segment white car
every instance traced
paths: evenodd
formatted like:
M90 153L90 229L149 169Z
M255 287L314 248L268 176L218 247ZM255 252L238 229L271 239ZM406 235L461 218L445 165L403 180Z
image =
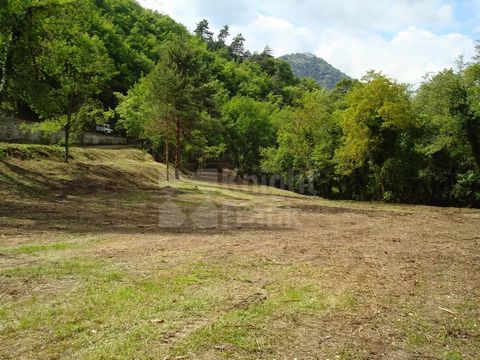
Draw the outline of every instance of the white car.
M102 133L105 135L109 135L113 133L113 130L109 124L100 124L96 126L96 132L98 133Z

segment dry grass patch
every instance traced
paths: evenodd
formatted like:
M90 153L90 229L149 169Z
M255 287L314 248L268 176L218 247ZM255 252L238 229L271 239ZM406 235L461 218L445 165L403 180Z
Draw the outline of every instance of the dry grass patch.
M6 157L0 163L0 358L103 359L224 359L480 359L480 253L480 211L469 209L442 209L434 207L327 201L263 187L206 183L188 180L165 182L165 167L136 149L74 149L72 163L67 165L53 159ZM188 218L180 227L172 226L161 207L169 201Z

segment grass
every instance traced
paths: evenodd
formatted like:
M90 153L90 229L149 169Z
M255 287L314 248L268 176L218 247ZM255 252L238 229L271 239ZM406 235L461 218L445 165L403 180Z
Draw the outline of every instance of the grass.
M15 158L23 160L33 160L46 159L61 160L64 155L64 151L62 147L58 146L47 145L27 144L16 144L0 143L0 160L5 160L11 158Z
M87 359L124 359L163 356L184 356L189 353L201 351L211 346L225 346L235 353L254 357L277 342L286 340L279 339L271 325L275 318L284 317L312 316L333 310L351 309L353 302L351 293L338 298L326 293L313 283L293 284L292 278L282 278L287 273L295 269L298 276L317 275L318 269L307 266L295 266L287 268L272 278L263 295L255 293L245 301L230 300L229 284L250 284L248 267L243 264L228 266L214 262L196 261L183 263L171 269L160 264L138 274L102 259L93 259L68 253L59 253L59 245L69 243L53 243L41 245L14 247L10 255L37 256L38 261L33 264L15 266L0 270L0 278L7 283L26 282L41 284L56 284L54 289L12 296L0 306L1 321L0 336L11 347L22 344L24 351L32 351L36 344L43 343L42 357L61 353L68 357L79 357ZM174 337L171 347L158 347L157 343L168 343ZM207 322L194 326L202 318L212 319ZM184 335L180 335L185 327L189 327L194 324Z
M46 277L59 278L67 276L87 277L95 275L100 275L107 278L107 280L111 279L110 273L99 272L99 263L91 260L78 258L71 258L69 259L65 259L50 261L44 261L44 263L32 265L18 266L11 268L4 269L0 271L0 276L9 277L23 277L31 279L41 277Z
M215 304L216 299L207 292L198 288L218 279L219 273L201 264L191 264L180 272L175 274L160 272L147 279L130 274L103 261L95 261L84 258L73 258L60 261L44 261L39 265L18 267L1 271L0 278L9 279L36 279L37 282L48 283L66 280L75 287L60 288L56 294L44 294L16 299L2 305L0 312L3 318L0 336L19 339L36 339L46 343L50 352L62 352L68 349L86 358L129 358L144 348L145 344L164 334L168 328L175 328L175 320L180 313L183 318L193 317L203 313ZM150 320L160 317L162 321L161 325ZM102 338L100 344L94 339Z
M47 253L47 255L51 255L58 256L57 252L79 249L84 249L89 247L93 244L98 244L103 241L102 237L87 235L82 235L77 234L73 235L57 235L52 239L48 239L48 238L41 242L35 242L24 244L14 244L7 246L0 246L0 253L7 256L22 255L42 255L43 253Z
M350 359L397 358L471 359L480 358L478 255L480 216L479 211L333 201L305 197L266 187L204 183L187 179L165 182L165 168L137 149L72 149L72 162L68 166L54 156L9 156L0 162L0 168L0 194L0 358L133 359L291 359L295 358ZM160 206L167 201L172 201L191 221L179 228L161 227ZM210 216L223 219L222 226L200 227L194 221ZM286 226L279 222L268 222L270 214L292 220Z
M465 357L460 349L462 349L466 343L475 343L475 339L480 337L480 332L478 326L478 322L473 314L477 311L468 307L469 301L464 305L459 306L456 315L451 314L447 319L435 317L432 319L430 314L428 306L420 305L416 308L412 310L415 314L409 316L399 322L407 347L416 353L425 354L432 352L432 349L437 349L437 358L444 359L464 359Z
M296 288L289 288L279 293L273 291L267 293L266 298L259 303L249 306L245 309L233 310L222 316L213 323L202 327L193 333L174 350L177 355L184 356L190 352L198 352L203 349L211 347L219 347L228 348L230 352L239 353L258 353L272 345L279 337L272 328L271 324L275 317L308 314L313 315L322 312L330 307L326 295L320 292L313 285Z
M57 250L65 250L74 247L74 245L69 243L63 242L56 242L58 243L44 244L39 244L23 245L14 247L10 247L0 248L0 253L13 255L22 254L29 254L48 251Z

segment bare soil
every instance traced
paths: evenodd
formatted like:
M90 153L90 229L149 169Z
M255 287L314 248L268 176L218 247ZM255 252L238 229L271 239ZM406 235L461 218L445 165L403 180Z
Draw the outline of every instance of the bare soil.
M5 309L20 308L33 298L45 303L75 290L82 294L85 279L71 275L54 277L12 274L11 269L28 269L58 259L87 259L101 261L139 279L155 278L159 274L183 274L186 289L196 300L208 293L216 299L212 305L193 315L173 303L171 310L179 312L169 318L160 311L157 318L150 319L145 332L141 349L126 350L120 347L97 358L173 358L212 359L221 358L318 359L480 359L480 210L330 201L252 186L238 186L194 182L187 179L167 184L163 180L156 184L112 165L76 163L78 177L61 180L59 168L49 169L55 176L39 171L37 163L12 160L2 162L4 174L28 187L32 192L12 191L12 182L2 181L3 196L0 200L0 274L0 301ZM39 330L55 330L55 323L38 328L14 326L15 316L0 311L0 358L95 358L80 350L87 345L98 349L109 339L109 320L104 320L104 337L87 344L82 331L42 344ZM325 307L301 307L302 297L273 300L292 289L305 289L316 288L325 298ZM203 264L210 275L198 276L190 281L191 264ZM47 246L64 241L67 247L57 252ZM33 244L45 250L31 253L21 250ZM254 334L259 340L252 348L248 334ZM274 303L266 316L256 315ZM99 169L103 170L93 180L89 174ZM248 318L230 323L232 316ZM161 328L156 334L149 326ZM311 293L306 290L306 305Z

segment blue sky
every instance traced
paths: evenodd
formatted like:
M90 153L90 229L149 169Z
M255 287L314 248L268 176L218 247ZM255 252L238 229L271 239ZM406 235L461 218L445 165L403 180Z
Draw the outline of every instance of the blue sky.
M339 1L325 0L234 0L227 1L208 0L139 0L142 5L169 15L193 30L197 22L205 18L209 20L212 29L216 31L226 23L230 26L232 35L242 33L247 40L246 47L253 51L260 51L268 44L277 56L294 52L311 52L323 58L351 76L359 78L371 69L383 72L396 80L417 84L427 72L435 72L454 65L459 55L464 55L467 60L473 55L475 40L480 38L480 0L361 0L343 0Z
M480 7L480 1L470 1L464 0L462 1L452 1L451 3L454 10L454 14L458 24L457 28L451 30L456 30L461 32L467 35L473 39L477 40L479 35L480 25L478 22L480 19L479 13Z

